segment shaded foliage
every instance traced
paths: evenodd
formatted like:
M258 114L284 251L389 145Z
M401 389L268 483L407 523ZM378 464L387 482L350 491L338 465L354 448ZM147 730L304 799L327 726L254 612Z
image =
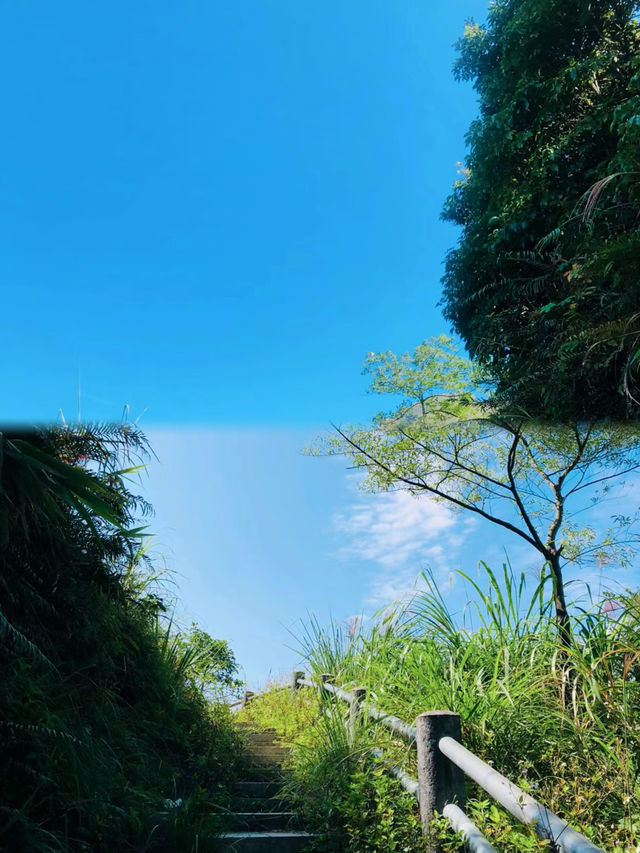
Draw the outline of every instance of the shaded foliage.
M504 404L555 418L596 417L638 418L640 411L639 375L640 355L640 288L637 275L640 256L640 31L635 0L499 0L491 5L486 25L467 24L454 71L460 79L472 80L479 96L480 116L470 125L465 173L446 202L443 217L463 227L459 245L448 254L444 282L445 313L472 352L498 382L498 396Z
M137 518L151 509L128 490L128 479L147 451L143 435L133 427L126 425L32 430L6 430L0 439L0 515L2 522L0 561L0 849L28 851L173 850L211 849L206 840L221 824L219 818L234 771L235 738L226 712L209 705L186 671L193 652L162 617L166 606L154 585Z

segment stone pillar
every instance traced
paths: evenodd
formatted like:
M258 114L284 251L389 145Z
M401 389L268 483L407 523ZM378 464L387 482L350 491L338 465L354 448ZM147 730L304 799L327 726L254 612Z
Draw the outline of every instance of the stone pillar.
M298 678L304 678L305 673L303 671L293 670L291 677L291 698L293 699L297 696L297 691L301 686L298 682Z
M430 824L435 812L442 814L445 804L456 803L460 808L464 809L465 797L464 776L461 770L455 765L439 750L438 743L441 737L448 736L461 743L460 715L447 711L436 711L420 714L416 720L416 738L420 812L424 831L428 838ZM438 845L434 842L428 841L427 848L430 853L437 853Z
M352 697L349 706L349 718L348 731L349 743L352 747L356 739L357 728L360 722L360 718L362 711L362 706L366 699L366 688L354 688L351 692Z

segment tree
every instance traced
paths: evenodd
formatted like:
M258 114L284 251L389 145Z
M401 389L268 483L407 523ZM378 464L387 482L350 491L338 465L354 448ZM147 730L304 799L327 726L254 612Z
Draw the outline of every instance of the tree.
M508 417L490 408L486 401L487 391L471 362L459 356L452 340L443 337L426 341L411 354L369 353L363 371L371 377L371 392L392 396L397 404L392 411L377 415L370 427L350 429L336 428L336 435L324 438L315 451L346 454L365 475L363 486L374 491L404 489L417 496L426 495L476 515L513 533L537 550L551 571L557 627L562 644L570 643L570 623L565 594L563 569L568 561L629 559L631 519L617 519L617 529L599 539L591 528L578 529L567 515L578 494L593 500L609 488L612 481L640 470L640 451L634 431L630 426L577 423L550 428L518 416Z
M467 24L454 71L459 80L472 80L479 96L480 116L470 125L464 174L446 203L442 217L463 227L460 244L448 254L443 282L445 314L468 347L497 381L497 398L508 407L515 405L532 414L570 420L582 417L640 418L640 284L636 275L640 259L640 30L637 0L497 0L491 5L486 25Z
M199 692L213 698L220 698L226 691L232 694L244 684L237 678L238 666L234 654L226 640L215 639L192 622L188 632L178 635L178 642L183 652L187 654L188 665L186 669L187 676Z

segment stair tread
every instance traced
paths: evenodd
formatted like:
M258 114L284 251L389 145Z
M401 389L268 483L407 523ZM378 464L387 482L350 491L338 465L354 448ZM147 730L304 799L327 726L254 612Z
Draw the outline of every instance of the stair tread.
M251 753L260 752L289 754L292 753L290 749L279 744L268 743L261 743L257 744L248 744L247 751Z
M313 837L314 833L300 830L269 830L267 831L241 831L227 832L222 835L223 838L260 838L267 837L284 838Z
M239 817L254 816L291 816L295 813L291 811L235 811L234 814Z
M235 795L231 801L231 811L234 813L260 813L264 814L279 813L284 811L288 811L288 805L287 798L283 796L275 796L271 798L245 797Z

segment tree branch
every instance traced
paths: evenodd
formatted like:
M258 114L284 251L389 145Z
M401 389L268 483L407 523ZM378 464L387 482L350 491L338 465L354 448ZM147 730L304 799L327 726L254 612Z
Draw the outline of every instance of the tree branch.
M536 535L535 539L513 524L506 520L487 512L481 508L446 493L424 482L413 481L400 474L378 459L367 451L336 426L332 425L338 433L355 451L363 456L377 467L384 471L396 480L404 483L411 488L423 490L457 506L475 513L489 521L511 531L526 541L539 551L546 556L541 540Z
M546 557L547 553L545 548L525 508L519 493L514 475L514 471L517 448L521 436L519 430L513 432L513 440L510 447L507 462L507 471L512 493L520 514L525 524L531 535L531 540L535 547Z
M510 489L508 485L492 477L462 463L456 457L452 459L428 446L407 433L403 430L399 429L400 433L427 453L432 455L449 465L455 465L467 473L491 483L496 486L503 488L510 491Z

